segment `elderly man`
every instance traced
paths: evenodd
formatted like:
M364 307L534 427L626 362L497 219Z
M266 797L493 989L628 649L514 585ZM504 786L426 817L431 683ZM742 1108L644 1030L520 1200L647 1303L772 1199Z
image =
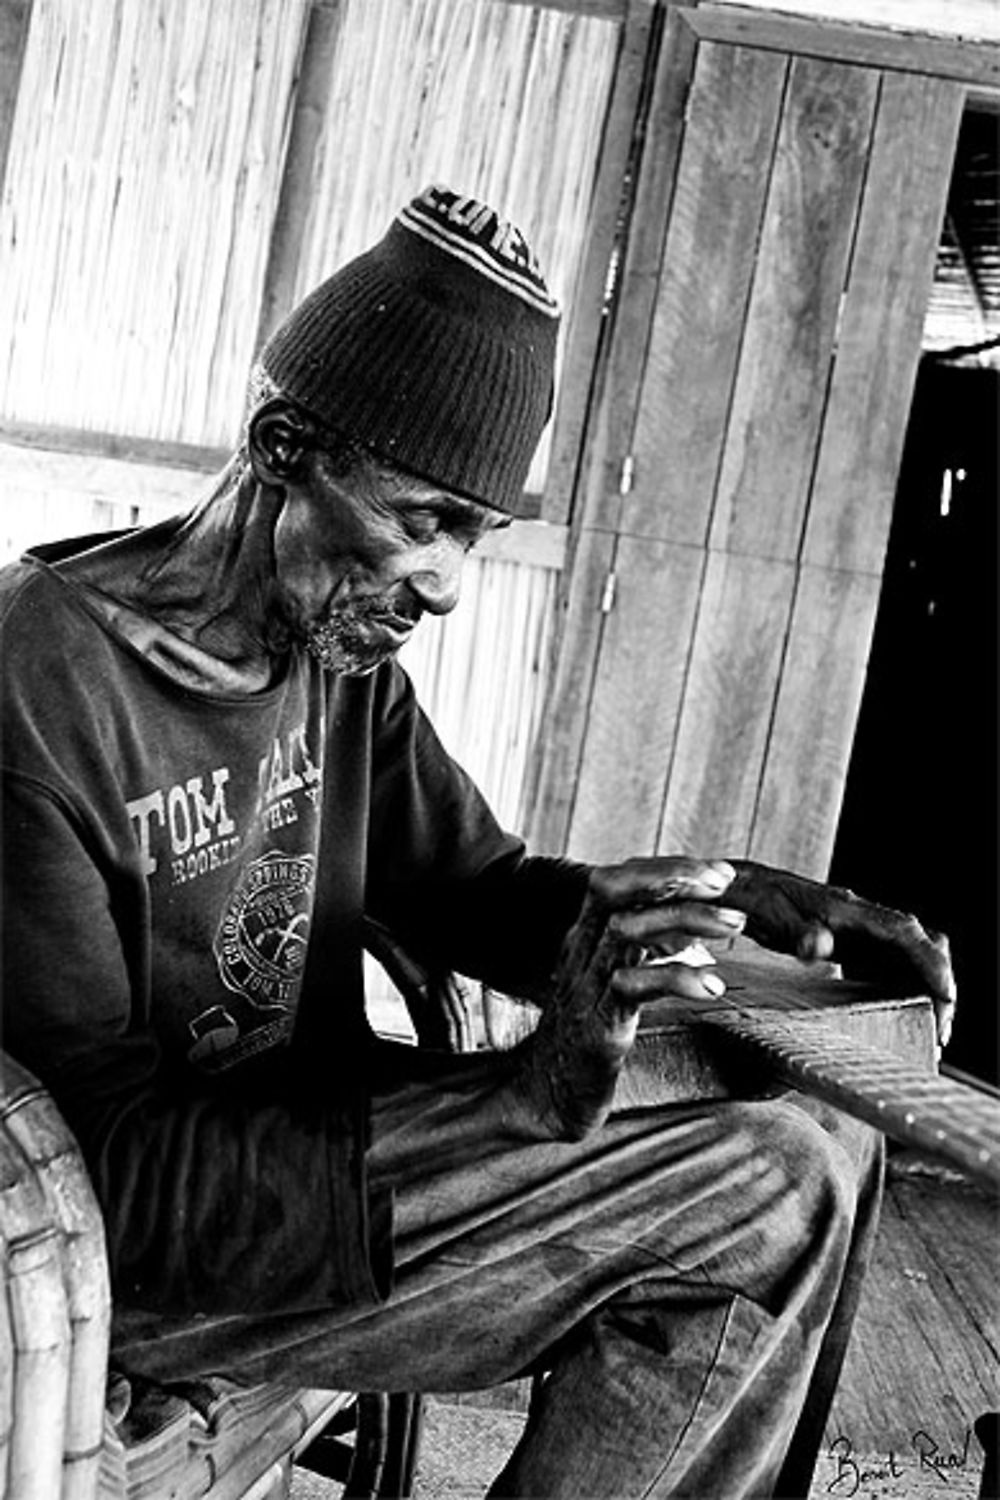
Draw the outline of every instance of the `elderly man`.
M4 1043L48 1084L80 1139L105 1214L114 1286L113 1361L125 1371L167 1381L202 1372L353 1389L481 1387L536 1367L549 1372L525 1432L492 1493L523 1496L737 1496L796 1492L806 1483L856 1304L878 1196L878 1152L870 1132L790 1098L614 1113L613 1093L644 999L719 993L713 970L645 960L740 931L781 950L895 968L935 995L944 1026L954 997L946 945L910 919L754 863L676 856L599 869L526 855L439 744L394 657L422 615L454 607L465 553L514 510L551 403L557 311L524 238L485 205L436 187L404 207L381 242L318 287L270 339L255 373L244 442L211 495L189 516L123 535L44 547L3 574ZM377 1041L365 1022L361 945L371 917L418 955L544 1005L538 1032L513 1052L454 1058Z

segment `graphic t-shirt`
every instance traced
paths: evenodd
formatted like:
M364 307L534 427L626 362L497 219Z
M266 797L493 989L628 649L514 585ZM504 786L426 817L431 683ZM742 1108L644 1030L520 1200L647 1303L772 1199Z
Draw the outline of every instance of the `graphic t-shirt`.
M1 573L4 835L3 1043L51 1089L80 1140L104 1210L117 1299L174 1313L281 1310L371 1300L387 1289L388 1242L385 1206L367 1202L363 1168L366 1029L362 964L364 916L375 917L425 958L514 990L549 973L582 896L582 870L555 860L528 860L519 841L501 831L467 775L444 753L397 664L358 680L325 673L307 654L293 654L275 685L252 696L193 690L151 663L53 567L32 559Z

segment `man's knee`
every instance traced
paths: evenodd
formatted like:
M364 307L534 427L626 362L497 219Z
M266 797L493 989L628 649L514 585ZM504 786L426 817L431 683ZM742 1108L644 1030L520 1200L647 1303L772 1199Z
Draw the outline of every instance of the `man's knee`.
M733 1103L730 1123L754 1167L757 1200L752 1210L759 1221L761 1268L767 1262L788 1272L792 1265L808 1259L817 1270L823 1262L834 1268L842 1265L848 1253L858 1205L859 1169L846 1147L816 1119L791 1100Z

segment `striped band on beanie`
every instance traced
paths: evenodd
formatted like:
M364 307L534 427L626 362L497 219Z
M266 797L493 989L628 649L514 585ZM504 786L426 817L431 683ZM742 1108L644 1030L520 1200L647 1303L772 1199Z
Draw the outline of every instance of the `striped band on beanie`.
M363 443L379 456L425 480L511 514L517 513L532 456L551 411L559 311L523 233L483 202L434 185L403 207L381 241L320 284L277 329L259 354L259 366L277 387L324 423Z

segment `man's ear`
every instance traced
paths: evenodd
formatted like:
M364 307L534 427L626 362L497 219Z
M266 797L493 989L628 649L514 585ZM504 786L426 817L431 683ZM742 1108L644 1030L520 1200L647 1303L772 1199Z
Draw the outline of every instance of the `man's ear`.
M253 413L248 426L248 451L255 474L263 483L278 484L298 478L302 473L307 454L314 449L317 429L311 417L285 398L275 397L265 403Z

